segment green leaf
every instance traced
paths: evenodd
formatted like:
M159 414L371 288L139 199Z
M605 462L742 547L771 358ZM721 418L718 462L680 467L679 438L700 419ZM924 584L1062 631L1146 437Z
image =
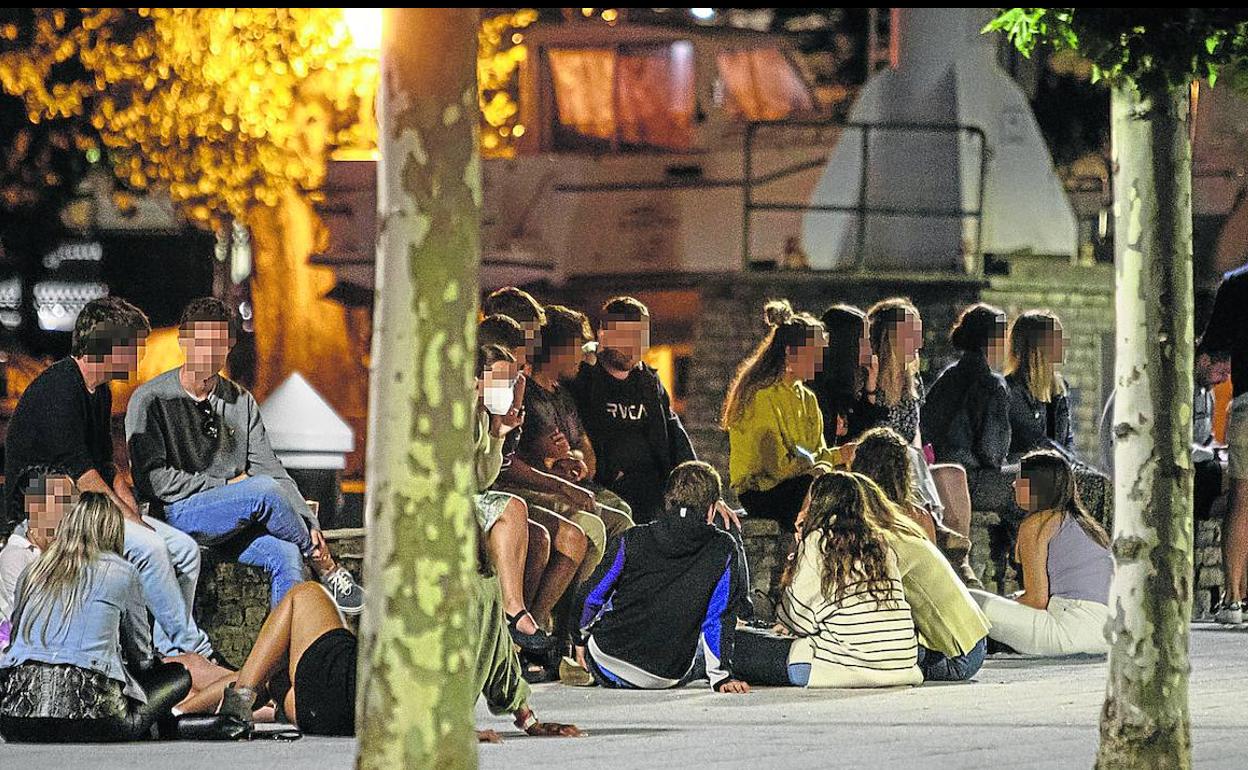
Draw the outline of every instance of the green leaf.
M1205 47L1207 52L1212 55L1218 47L1220 35L1213 35L1205 39Z

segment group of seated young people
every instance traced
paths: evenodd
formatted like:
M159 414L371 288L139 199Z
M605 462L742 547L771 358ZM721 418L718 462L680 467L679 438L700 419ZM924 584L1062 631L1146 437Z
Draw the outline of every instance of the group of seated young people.
M769 333L739 371L726 398L723 421L731 442L730 484L748 515L776 520L794 538L771 629L747 623L753 612L738 513L725 503L720 475L697 457L656 370L641 362L649 345L649 310L635 298L616 297L602 307L596 340L586 315L507 287L488 296L478 331L476 418L473 422L480 579L475 680L493 713L512 713L519 728L533 735L577 736L576 726L537 721L527 685L555 660L566 682L624 689L664 689L705 678L717 692L746 693L750 686L873 687L970 680L983 664L989 637L1024 654L1102 653L1110 564L1105 532L1085 507L1080 466L1072 462L1065 385L1051 368L1060 360L1060 329L1028 348L1020 341L1009 370L1031 405L1031 385L1048 376L1047 427L1029 448L1011 443L1013 386L989 369L1005 314L981 304L964 311L952 334L963 360L940 376L925 402L916 367L922 336L917 310L906 300L886 300L866 313L838 304L821 321L776 302L768 306ZM10 741L131 740L168 730L178 716L213 713L247 726L267 707L308 734L353 734L357 644L342 615L362 609L362 590L333 559L312 513L272 452L252 395L220 374L234 339L233 315L219 300L198 300L186 309L179 334L187 364L138 388L125 419L133 485L113 464L108 381L134 375L148 325L141 312L119 299L90 303L77 320L71 354L28 387L11 425L5 454L9 524L17 526L0 556L0 600L10 638L0 663L0 734ZM237 671L216 654L192 615L201 546L209 546L271 573L271 612L247 661ZM1019 522L1016 552L1025 590L1012 600L968 588L966 533L947 527L948 516L982 495L979 471L1007 475L1011 451L1018 455L1010 500L992 498ZM956 416L929 416L940 397ZM957 463L942 477L932 458ZM955 405L942 381L964 396Z

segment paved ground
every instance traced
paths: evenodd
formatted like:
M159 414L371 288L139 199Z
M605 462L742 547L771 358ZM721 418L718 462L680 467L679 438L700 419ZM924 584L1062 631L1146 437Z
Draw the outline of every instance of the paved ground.
M1097 659L1050 661L999 658L990 660L974 684L885 691L804 691L792 689L759 690L745 696L720 695L698 688L662 693L627 693L547 685L537 688L534 704L545 718L579 723L591 736L577 740L531 739L514 732L508 723L480 711L477 724L496 728L509 739L502 745L481 747L482 768L696 768L707 767L804 768L851 767L876 768L1091 768L1097 737L1097 719L1104 688L1105 662ZM352 768L354 741L306 738L293 744L153 744L119 747L30 747L0 744L1 768L100 768L182 770L268 770L287 767L326 770ZM1248 768L1248 629L1224 630L1211 625L1196 625L1193 634L1192 710L1197 768Z

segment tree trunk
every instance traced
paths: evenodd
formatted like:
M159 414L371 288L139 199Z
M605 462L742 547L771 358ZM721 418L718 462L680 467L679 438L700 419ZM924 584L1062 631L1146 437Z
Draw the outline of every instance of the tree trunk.
M388 9L385 16L380 101L379 221L381 227L377 265L377 301L370 400L366 508L368 534L365 571L368 600L363 621L358 704L359 768L470 768L476 765L473 674L475 639L470 602L476 557L472 504L474 494L472 424L476 400L474 382L481 188L478 150L476 78L477 17L474 9Z
M1188 701L1188 653L1192 590L1192 467L1190 452L1193 393L1193 304L1191 226L1191 149L1187 125L1189 100L1187 90L1141 94L1134 86L1121 86L1112 93L1112 136L1114 164L1117 335L1115 433L1115 514L1113 551L1116 565L1107 630L1111 642L1107 695L1102 714L1098 768L1150 768L1180 770L1191 767Z

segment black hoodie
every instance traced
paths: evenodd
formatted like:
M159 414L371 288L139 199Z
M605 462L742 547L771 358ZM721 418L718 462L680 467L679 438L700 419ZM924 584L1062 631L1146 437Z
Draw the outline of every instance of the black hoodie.
M689 674L699 647L704 651L706 675L716 690L731 677L731 663L737 616L734 609L746 593L744 568L738 562L736 543L729 534L705 523L702 515L689 512L684 516L671 512L646 525L635 527L613 539L593 576L581 586L575 607L581 608L576 642L583 645L591 635L595 646L602 652L658 678L678 682Z

